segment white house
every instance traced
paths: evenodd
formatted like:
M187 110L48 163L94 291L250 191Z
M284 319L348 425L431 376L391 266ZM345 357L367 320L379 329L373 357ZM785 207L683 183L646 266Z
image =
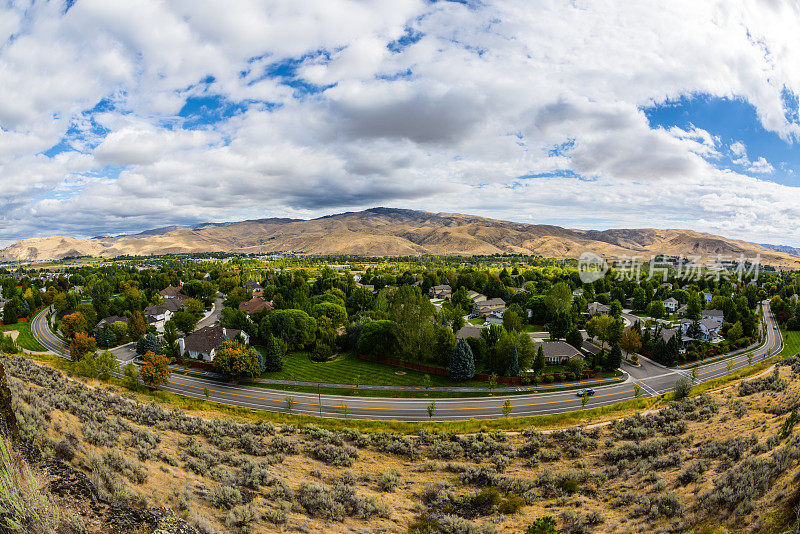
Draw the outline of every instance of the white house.
M162 305L153 305L146 307L143 314L147 324L151 324L156 327L157 331L162 332L164 331L164 324L171 319L173 312L168 308Z
M663 303L665 310L671 313L675 313L679 306L679 302L675 298L671 297L664 300Z

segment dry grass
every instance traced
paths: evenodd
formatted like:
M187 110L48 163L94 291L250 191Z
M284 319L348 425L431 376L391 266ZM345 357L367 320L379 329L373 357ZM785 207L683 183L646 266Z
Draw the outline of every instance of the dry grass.
M456 521L460 514L479 532L521 533L538 517L550 515L568 532L615 532L675 530L704 525L724 526L735 532L775 532L789 527L797 498L800 454L800 427L788 439L777 438L789 407L800 395L800 377L785 365L778 369L785 386L742 396L735 383L682 403L664 404L660 413L617 421L605 427L544 434L532 429L521 433L486 432L470 435L421 433L417 435L362 434L354 430L259 426L231 426L228 418L199 421L176 413L173 419L157 405L131 404L118 396L106 403L108 392L79 385L52 387L58 377L40 375L28 361L14 358L8 368L19 407L24 432L49 447L66 436L77 440L72 463L100 481L108 478L120 486L117 498L171 507L192 522L225 531L263 533L278 530L316 532L407 532L407 526L425 516L432 521ZM498 507L515 496L525 499L525 505L515 513L499 513ZM473 496L490 495L495 487L499 501L482 512ZM115 452L132 465L134 473L125 471L103 457ZM735 476L741 473L765 474L761 483L751 486ZM161 440L140 455L147 431ZM322 462L313 451L322 444L335 453ZM336 454L354 454L351 467L339 467ZM319 493L320 501L307 500L318 483L334 493ZM258 478L244 467L248 461L264 468ZM256 516L248 528L236 522L249 514ZM136 480L136 465L146 473L146 481ZM691 477L691 466L703 465L700 476ZM777 458L781 462L778 470L764 470ZM740 491L744 497L727 498L725 491ZM505 468L481 473L477 469L495 465ZM103 438L102 429L113 429L112 438ZM210 459L199 469L196 463L201 456ZM382 475L395 472L399 475L381 482ZM80 408L85 403L95 403L91 412ZM249 443L239 439L247 434L253 437ZM447 484L434 493L434 484ZM295 495L282 495L282 486Z

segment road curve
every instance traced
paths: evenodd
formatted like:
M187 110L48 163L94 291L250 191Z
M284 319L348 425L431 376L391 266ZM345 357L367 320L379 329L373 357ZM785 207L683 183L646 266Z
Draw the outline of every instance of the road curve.
M391 398L355 397L284 391L258 387L212 382L208 380L180 375L173 375L169 383L161 389L183 395L205 399L204 389L208 388L210 401L252 409L314 415L325 417L414 421L430 421L427 409L432 400L424 398ZM581 398L577 397L575 391L511 395L471 398L436 398L436 412L432 419L439 421L474 419L492 419L501 417L504 402L510 399L512 416L527 416L560 413L582 409ZM588 399L587 408L607 405L634 398L634 383L641 383L641 397L658 395L672 390L677 379L683 376L690 376L690 371L670 369L647 359L625 383L595 387L596 394ZM697 381L705 381L722 376L729 372L728 365L735 370L749 365L746 353L723 360L699 366L697 370ZM782 342L780 331L773 328L775 322L769 307L765 303L766 331L766 343L752 351L754 363L764 359L769 351L774 354L781 350ZM32 321L32 330L37 339L50 350L60 355L59 340L49 330L43 311ZM290 397L292 406L290 411L287 405Z

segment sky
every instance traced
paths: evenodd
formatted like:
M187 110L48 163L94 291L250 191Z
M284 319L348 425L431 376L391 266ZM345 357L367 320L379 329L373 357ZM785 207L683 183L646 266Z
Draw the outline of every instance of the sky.
M800 6L791 0L726 0L651 2L636 0L471 0L457 1L393 0L238 0L233 3L203 0L49 1L8 0L0 4L0 246L26 237L115 235L166 226L272 217L307 218L380 206L466 213L509 220L584 228L689 228L757 242L800 246Z

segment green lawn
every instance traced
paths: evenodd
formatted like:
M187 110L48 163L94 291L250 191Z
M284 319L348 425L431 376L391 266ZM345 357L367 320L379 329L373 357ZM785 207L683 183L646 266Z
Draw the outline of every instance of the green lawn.
M481 317L477 317L479 318L474 318L469 320L469 323L475 325L481 325L485 323L485 318Z
M789 331L781 328L781 334L782 332L784 346L779 355L782 357L788 357L797 354L800 349L800 331Z
M19 332L16 342L22 348L33 351L44 352L48 350L38 342L34 337L31 331L29 322L21 322L14 325L0 325L0 331L5 332L15 330Z
M287 354L284 360L284 367L282 371L262 374L262 378L345 384L374 385L396 385L419 386L423 385L424 373L383 364L360 360L353 353L344 353L334 360L322 363L313 362L308 357L307 353L295 352ZM430 374L431 386L474 386L485 387L485 382L471 381L455 384L445 376ZM261 352L263 347L255 347Z
M544 331L544 330L542 325L530 324L526 324L524 325L523 326L523 331L526 332L540 332Z

